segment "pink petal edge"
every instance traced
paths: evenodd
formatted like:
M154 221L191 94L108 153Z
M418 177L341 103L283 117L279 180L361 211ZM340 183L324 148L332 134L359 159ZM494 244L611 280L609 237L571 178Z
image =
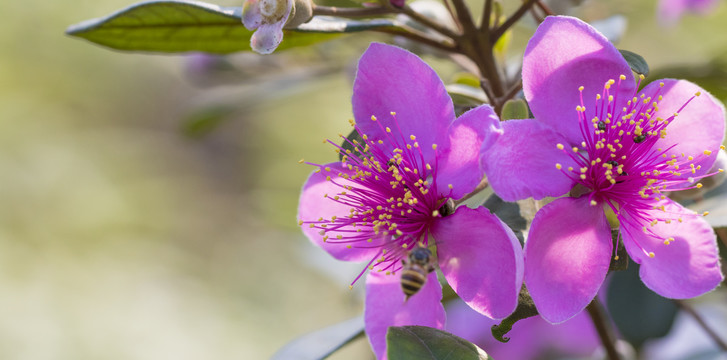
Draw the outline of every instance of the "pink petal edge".
M596 295L608 271L613 247L610 229L601 205L591 206L589 198L585 196L580 198L560 198L550 203L538 211L532 224L525 247L525 281L538 311L546 321L556 324L568 320L585 308Z
M518 300L518 296L523 280L524 265L521 245L512 231L498 218L483 207L472 209L460 206L454 214L439 219L432 227L432 233L436 241L439 265L446 279L455 292L471 307L482 314L495 319L505 318L515 310Z
M373 350L378 359L386 359L386 334L390 326L417 325L443 329L446 317L443 305L441 304L442 294L442 288L438 281L435 272L430 273L427 281L423 287L406 301L400 285L400 272L395 275L387 275L377 272L369 272L366 281L366 293L364 313L366 333Z

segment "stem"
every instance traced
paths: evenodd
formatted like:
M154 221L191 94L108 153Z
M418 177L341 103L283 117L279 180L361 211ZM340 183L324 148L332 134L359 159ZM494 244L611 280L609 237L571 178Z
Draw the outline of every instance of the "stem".
M504 90L500 75L496 65L493 53L493 46L489 36L481 34L474 22L467 6L463 0L451 0L454 6L459 20L463 28L463 33L458 42L461 48L462 52L476 63L480 71L482 76L488 79L491 89L495 96L503 96Z
M502 35L524 15L533 4L537 0L526 0L520 7L516 12L512 15L500 26L493 31L490 35L490 39L491 43L495 43Z
M456 15L454 11L447 0L444 0L443 3L445 6L447 10L457 26L459 31L462 32L462 27L458 20Z
M462 198L455 201L454 200L455 206L456 206L462 203L488 187L488 180L485 176L482 180L473 191L467 194L463 197Z
M371 17L381 15L389 15L402 13L410 17L415 21L440 33L443 35L453 39L458 37L458 34L444 26L416 12L407 5L402 8L398 8L388 4L388 6L382 6L358 8L334 7L313 5L313 15L321 15L334 16L348 18Z
M489 81L485 78L481 78L480 81L480 86L481 88L485 93L489 100L490 104L492 104L494 108L495 106L495 111L498 116L502 115L501 114L498 108L497 109L499 103L498 101L498 97L493 94Z
M408 16L415 21L432 29L449 38L454 39L458 38L459 34L456 33L450 29L445 26L422 15L413 10L410 6L406 5L398 10L400 12Z
M606 317L602 306L596 297L586 308L595 326L600 339L606 351L609 360L620 360L620 357L615 347L616 339L610 323Z
M430 46L444 51L451 52L456 52L456 47L443 43L431 38L424 34L416 31L407 27L402 27L405 31L389 28L381 27L383 28L374 28L369 31L384 33L404 37Z
M530 12L532 16L532 17L537 23L541 23L543 22L545 18L539 14L535 7L531 7L533 8L530 8Z
M510 89L508 90L504 96L499 99L499 102L504 104L507 101L513 98L522 88L522 81L520 78L516 83L512 85Z
M489 33L490 24L492 7L492 1L494 0L486 0L483 9L483 15L480 28L482 33L485 34Z
M718 336L709 326L700 315L690 306L686 302L679 300L673 299L674 303L680 308L692 316L699 324L703 329L722 350L723 351L727 351L727 343Z
M546 4L541 1L543 0L536 0L536 3L539 8L547 15L545 16L551 16L556 15Z
M313 5L313 15L320 15L335 16L347 18L370 17L380 15L393 14L394 12L387 8L379 6L380 7L357 8L335 7Z
M715 231L717 235L717 236L722 242L726 247L727 245L727 228L716 228Z

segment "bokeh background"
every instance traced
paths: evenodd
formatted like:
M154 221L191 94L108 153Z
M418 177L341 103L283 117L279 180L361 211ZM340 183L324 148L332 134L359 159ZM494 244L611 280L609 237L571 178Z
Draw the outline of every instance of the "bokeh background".
M314 48L264 57L251 54L239 54L222 59L199 56L169 56L115 52L63 35L66 26L90 18L103 16L133 3L128 0L1 1L0 72L0 359L264 359L299 335L361 314L361 283L351 291L347 286L363 265L340 264L310 245L298 229L295 216L299 189L311 169L296 162L301 158L316 162L334 161L335 153L321 141L349 131L351 82L356 60L370 40L392 41L376 36L345 37ZM641 53L654 69L689 69L708 80L727 72L721 57L727 53L726 3L706 17L687 16L674 28L659 27L655 17L655 1L616 1L588 2L575 13L586 20L598 20L614 14L625 14L629 25L619 47ZM366 341L359 340L333 356L337 359L370 359ZM532 29L526 23L518 27L507 57L516 60ZM441 59L425 56L447 81L457 70ZM727 83L715 81L716 95L727 99ZM223 6L241 6L241 1L210 1Z

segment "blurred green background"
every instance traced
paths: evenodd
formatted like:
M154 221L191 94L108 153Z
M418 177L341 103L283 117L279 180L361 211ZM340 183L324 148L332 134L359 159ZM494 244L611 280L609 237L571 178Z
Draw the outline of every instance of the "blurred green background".
M66 26L86 19L103 16L131 4L130 0L0 1L4 32L0 32L0 215L0 359L265 359L294 337L361 314L360 284L351 292L348 285L362 265L340 264L311 246L297 228L295 218L298 192L310 169L296 162L302 157L314 162L335 161L335 153L320 140L349 132L351 76L357 57L373 37L330 42L318 49L284 53L274 56L236 55L226 60L242 69L215 72L227 80L207 79L189 57L118 53L63 35ZM676 28L664 29L655 24L654 1L626 1L590 2L575 14L591 21L621 12L629 18L628 29L619 47L641 53L654 69L686 65L698 70L727 51L724 19L727 5L705 18L687 16ZM341 359L369 358L366 341L359 341L334 356ZM521 26L507 57L517 59L531 29ZM207 132L193 131L205 115L225 114L219 125ZM446 81L455 69L443 65L440 72ZM218 1L218 5L241 6L241 1ZM443 61L425 57L440 66Z

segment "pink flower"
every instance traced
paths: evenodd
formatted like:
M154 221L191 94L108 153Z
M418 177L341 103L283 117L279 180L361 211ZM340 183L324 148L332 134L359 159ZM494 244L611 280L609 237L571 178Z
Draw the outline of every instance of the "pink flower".
M587 358L595 352L601 344L595 328L586 311L582 311L571 319L561 324L554 325L546 322L539 315L518 321L507 335L510 340L504 344L493 337L491 331L492 326L499 325L497 321L486 318L468 308L463 302L455 301L447 305L447 323L446 330L476 344L484 350L494 359L536 360L540 359Z
M514 234L505 224L483 207L475 209L461 207L454 210L446 204L452 199L459 199L476 188L484 174L479 165L480 149L487 149L500 135L500 123L490 106L480 106L455 119L453 104L442 82L433 70L414 54L389 45L372 44L359 61L352 102L356 129L364 141L355 142L356 151L347 151L343 161L321 165L308 163L318 167L303 186L298 214L303 231L311 241L338 259L349 261L367 261L370 271L366 281L365 317L366 331L374 351L379 358L385 357L385 337L388 326L421 325L443 329L445 316L441 301L442 291L435 272L430 273L423 287L407 301L399 283L403 260L414 247L436 245L436 256L439 266L450 285L467 304L479 312L493 318L505 318L515 309L523 272L521 248Z
M251 36L251 48L255 51L261 54L270 54L276 49L282 40L283 36L283 27L287 22L293 8L293 0L246 0L243 5L242 14L242 21L245 27L249 30L258 30Z
M685 12L693 13L701 15L706 15L718 5L719 0L659 0L657 13L660 21L661 21L666 25L673 25L678 21Z
M503 122L504 133L483 156L483 166L493 189L504 199L510 201L530 197L560 196L569 191L572 196L556 199L536 213L525 247L525 281L541 316L551 323L560 323L580 312L593 298L604 281L614 249L609 225L604 210L615 213L620 225L621 238L631 259L641 264L640 277L647 287L667 298L688 298L698 296L715 288L722 280L715 235L703 218L667 198L664 193L699 187L698 180L708 175L725 133L724 107L698 86L683 80L665 79L651 83L638 92L638 86L626 61L608 40L586 23L571 17L548 17L540 26L527 46L523 67L523 91L536 119L515 120Z

